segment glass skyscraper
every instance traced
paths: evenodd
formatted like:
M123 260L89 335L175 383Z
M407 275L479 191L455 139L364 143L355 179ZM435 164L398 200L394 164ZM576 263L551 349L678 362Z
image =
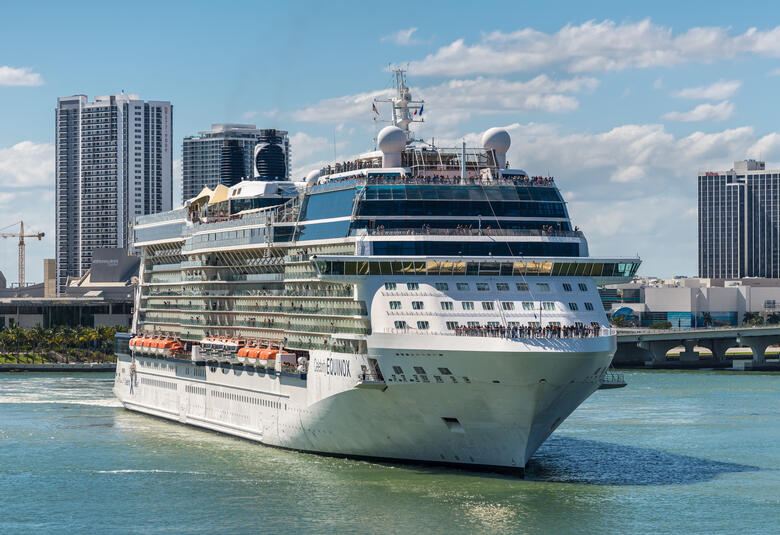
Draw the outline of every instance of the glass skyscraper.
M130 241L130 226L136 216L170 210L172 205L172 107L169 101L143 101L136 95L122 93L117 95L99 96L91 103L84 94L58 98L55 114L56 150L56 272L58 293L63 290L69 277L80 277L91 267L93 249L111 247L127 248Z
M698 207L699 277L707 278L780 277L780 170L766 171L764 161L746 160L734 163L734 168L728 171L711 171L700 173L698 177Z

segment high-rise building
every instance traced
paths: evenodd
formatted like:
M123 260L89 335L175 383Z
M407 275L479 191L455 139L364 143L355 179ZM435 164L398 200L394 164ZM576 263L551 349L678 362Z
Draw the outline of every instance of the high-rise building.
M267 179L288 180L290 172L290 150L288 132L274 129L264 129L259 131L260 135L259 139L254 151L254 177L258 179Z
M245 179L252 179L255 175L255 146L259 143L270 143L281 146L283 152L284 178L289 177L290 150L287 132L279 130L260 130L253 124L212 124L211 130L199 132L197 136L186 136L183 141L183 163L182 202L195 196L205 187L215 188L219 183L229 187Z
M92 103L85 94L59 98L55 113L56 145L56 272L58 293L62 291L69 276L80 277L91 267L93 249L107 247L127 248L131 238L130 227L136 216L170 210L172 206L172 105L167 101L143 101L134 95L122 94L96 97Z
M734 163L734 168L728 171L711 171L700 173L698 177L698 205L699 277L705 278L780 277L780 170L766 170L764 161L746 160Z

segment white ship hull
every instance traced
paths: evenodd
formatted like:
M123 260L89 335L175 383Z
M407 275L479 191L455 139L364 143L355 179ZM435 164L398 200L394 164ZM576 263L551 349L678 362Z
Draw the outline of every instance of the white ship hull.
M453 373L435 381L431 375L396 376L383 383L360 380L360 356L315 351L308 377L242 368L213 367L180 360L162 360L146 357L119 359L115 392L125 408L283 448L334 455L422 462L488 466L506 469L522 469L539 446L570 413L597 388L614 352L614 336L588 339L513 341L459 337L460 349L446 351L435 357L436 368L446 368ZM393 349L377 350L379 365L388 370L398 361L408 370L410 357L399 356L399 335L374 335L373 340L381 346L384 338ZM435 348L436 338L455 338L431 336L425 346ZM348 363L328 366L328 360ZM479 348L490 342L491 352Z
M305 181L293 182L267 177L204 190L175 211L138 217L133 227L134 245L142 253L132 335L118 334L116 396L129 409L281 447L324 454L522 470L534 452L574 409L599 387L616 346L596 285L629 280L639 266L639 259L589 257L586 237L572 222L553 177L531 176L506 164L510 133L497 128L485 132L481 147L444 148L413 141L411 108L417 109L401 71L396 71L398 97L392 100L398 126L387 126L376 137L377 150L310 172ZM167 346L174 359L159 355L131 355L130 345ZM272 369L252 367L259 357L274 363ZM213 357L224 360L219 364L200 360Z

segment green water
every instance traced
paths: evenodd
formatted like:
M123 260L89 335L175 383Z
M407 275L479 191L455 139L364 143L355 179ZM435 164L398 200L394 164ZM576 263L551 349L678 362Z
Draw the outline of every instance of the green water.
M628 372L629 388L597 392L563 424L532 460L525 479L456 470L377 464L282 451L124 411L111 397L112 374L0 374L0 534L101 533L406 533L778 533L780 529L780 375L713 372Z

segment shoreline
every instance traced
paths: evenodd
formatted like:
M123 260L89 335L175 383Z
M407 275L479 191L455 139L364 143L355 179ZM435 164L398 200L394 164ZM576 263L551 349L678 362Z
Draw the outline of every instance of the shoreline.
M107 362L105 363L40 363L36 364L28 363L0 363L0 373L5 372L28 372L32 371L43 372L114 372L116 368L116 363Z

